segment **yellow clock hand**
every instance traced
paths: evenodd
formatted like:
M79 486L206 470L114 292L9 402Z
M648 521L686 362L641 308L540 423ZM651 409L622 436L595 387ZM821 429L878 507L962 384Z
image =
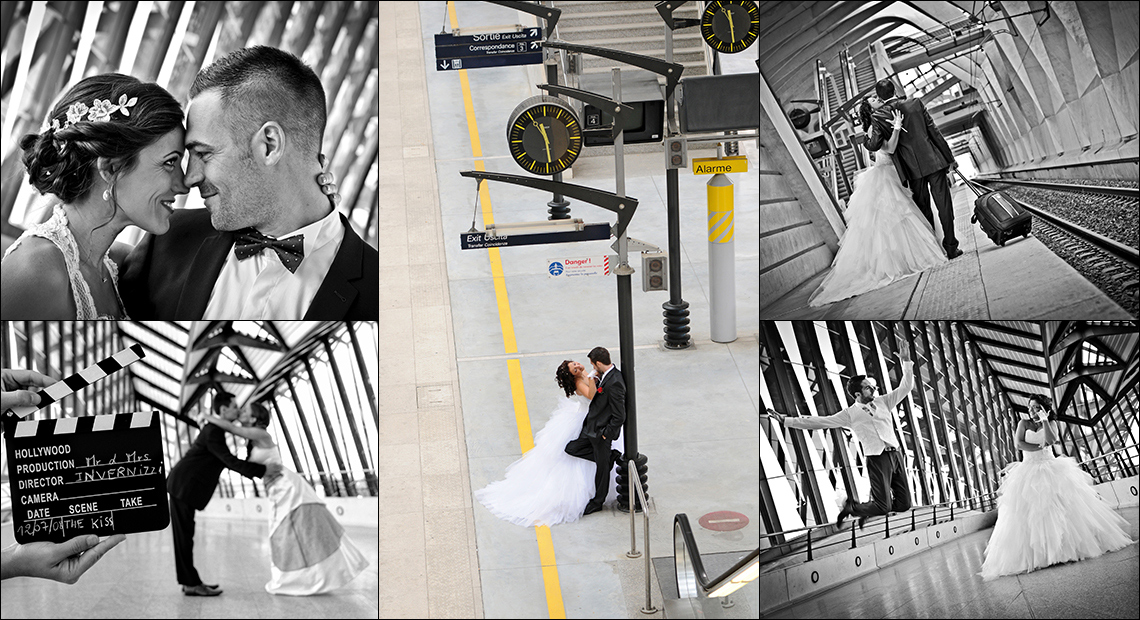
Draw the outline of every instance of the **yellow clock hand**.
M732 42L735 42L736 40L734 32L734 26L731 12L726 8L722 8L722 11L726 17L729 23L730 27L730 35Z
M544 140L548 161L549 162L553 161L549 148L550 144L549 140L546 133L543 124L536 122L532 122L539 130L541 135Z

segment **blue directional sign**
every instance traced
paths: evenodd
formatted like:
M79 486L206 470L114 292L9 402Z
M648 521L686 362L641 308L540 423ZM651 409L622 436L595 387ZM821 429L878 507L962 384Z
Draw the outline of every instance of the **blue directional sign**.
M611 235L611 226L607 223L585 224L582 231L568 231L541 233L519 233L496 236L483 231L461 233L461 250L559 243L609 239Z
M436 71L468 69L496 66L507 66L533 64L541 64L543 60L542 47L542 28L527 28L519 31L497 32L458 36L451 34L435 34Z

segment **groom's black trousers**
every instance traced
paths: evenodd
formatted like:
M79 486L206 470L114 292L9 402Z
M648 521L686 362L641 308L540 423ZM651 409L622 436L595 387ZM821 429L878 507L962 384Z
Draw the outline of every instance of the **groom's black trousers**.
M899 450L895 449L878 455L868 456L868 475L871 491L871 501L855 505L852 514L861 517L881 515L891 512L902 512L911 509L911 496L906 474L904 458Z
M569 455L592 461L596 464L595 485L595 495L591 502L600 505L604 503L609 489L609 472L613 465L611 458L611 441L602 439L600 435L593 438L581 436L567 444L565 451Z
M193 563L193 540L195 529L195 509L189 504L172 495L170 495L170 514L174 545L174 551L178 584L189 586L196 586L202 583Z
M934 226L934 219L930 202L932 193L937 207L939 219L944 234L942 245L947 252L958 248L959 243L956 237L954 219L954 208L949 187L948 169L942 169L930 175L910 181L914 201L926 219Z

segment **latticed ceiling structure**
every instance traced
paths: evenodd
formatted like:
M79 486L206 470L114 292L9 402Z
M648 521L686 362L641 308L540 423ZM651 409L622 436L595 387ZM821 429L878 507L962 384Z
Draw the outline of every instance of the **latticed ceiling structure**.
M196 413L209 410L214 394L221 389L236 396L238 404L262 402L271 412L270 433L276 438L287 464L317 485L327 495L377 495L378 415L375 386L378 369L378 325L370 322L234 321L166 322L46 322L24 321L2 323L2 356L4 368L31 368L58 379L68 376L136 342L146 351L143 359L34 415L52 418L148 410L162 411L167 468L179 459L196 435ZM232 493L257 492L257 483L228 472L222 474ZM231 438L234 455L245 456L244 444Z
M1136 385L1140 371L1137 348L1140 340L1136 324L1128 321L1059 321L1037 322L1011 321L968 322L967 329L1017 411L1027 411L1027 397L1033 393L1051 394L1060 417L1067 422L1093 426L1119 401L1120 395Z
M0 138L0 174L5 181L0 188L0 223L6 244L26 226L46 218L43 199L23 180L18 137L38 129L56 97L84 77L116 71L161 85L184 104L197 71L233 50L262 44L287 50L312 66L325 87L328 120L322 147L338 180L342 201L339 208L366 242L377 246L378 112L378 2L202 2L188 1L42 2L0 2ZM203 207L199 194L193 190L178 206ZM122 240L133 244L140 231L129 226Z

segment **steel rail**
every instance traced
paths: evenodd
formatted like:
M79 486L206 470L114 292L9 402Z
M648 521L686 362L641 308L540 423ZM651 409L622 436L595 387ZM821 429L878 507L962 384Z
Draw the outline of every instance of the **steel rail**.
M1085 241L1098 248L1109 253L1135 267L1140 267L1140 250L1114 240L1074 223L1059 217L1040 208L1015 198L1010 197L1027 211L1071 235ZM983 180L975 179L975 181L987 184L991 183L1006 182L1005 180Z

